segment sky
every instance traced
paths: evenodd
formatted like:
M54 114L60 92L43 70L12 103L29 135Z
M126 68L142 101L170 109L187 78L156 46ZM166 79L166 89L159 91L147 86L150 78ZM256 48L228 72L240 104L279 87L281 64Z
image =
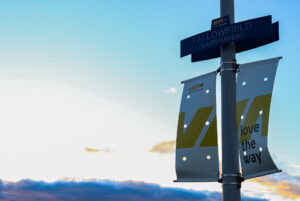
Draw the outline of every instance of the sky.
M214 59L191 64L189 56L180 59L180 40L210 29L211 20L219 17L219 1L149 0L131 0L127 1L115 0L88 1L70 0L34 1L0 0L0 113L1 127L0 156L1 162L0 171L2 198L9 200L36 199L40 196L45 196L52 200L64 199L48 190L57 188L72 195L80 189L92 186L85 196L99 196L91 189L120 189L138 196L153 196L157 199L163 200L178 194L185 196L182 200L188 200L198 196L205 201L214 196L220 200L221 185L213 183L176 183L174 145L182 88L181 81L216 70L219 66L220 60ZM280 40L265 46L237 54L238 64L281 56L274 85L270 114L268 143L270 152L276 164L284 173L254 179L244 182L242 186L242 193L245 200L300 200L300 169L298 120L300 96L298 80L300 43L298 39L300 32L299 12L300 8L300 1L296 0L284 1L274 0L258 1L235 0L235 16L236 22L272 14L273 22L279 21ZM8 197L14 195L25 196L24 189L37 197ZM157 195L149 195L144 192L155 188ZM170 193L162 196L159 191ZM220 77L216 76L218 85Z

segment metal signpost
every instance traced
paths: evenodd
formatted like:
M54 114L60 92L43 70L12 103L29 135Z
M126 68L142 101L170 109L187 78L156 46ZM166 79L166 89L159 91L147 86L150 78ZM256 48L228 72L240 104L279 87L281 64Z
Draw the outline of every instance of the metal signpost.
M241 183L243 179L240 169L239 152L239 143L237 133L237 116L236 81L236 75L238 68L235 54L244 51L265 45L272 42L279 40L278 22L272 23L272 16L266 16L241 22L235 23L234 10L234 0L220 0L220 18L216 19L212 21L211 30L195 35L181 41L181 49L180 56L183 57L191 54L192 62L200 61L220 57L221 59L221 65L218 71L221 75L221 99L222 141L222 173L218 181L222 183L223 191L223 201L241 201ZM200 134L200 130L195 138L189 141L191 145L181 146L185 139L189 140L189 136L182 138L183 130L187 127L186 135L192 135L192 129L195 124L194 120L197 116L197 113L190 123L190 129L185 123L184 115L179 121L183 124L178 126L178 130L176 149L180 150L177 155L181 154L176 163L177 176L181 176L190 175L186 181L193 181L191 171L196 171L192 169L184 164L188 164L189 156L186 156L187 153L196 153L195 151L187 152L187 149L192 150L197 142L197 138ZM188 94L193 93L193 89L202 90L203 80L200 84L195 84L187 90ZM256 149L256 141L249 143L249 149ZM201 142L202 149L210 151L206 146L211 146ZM261 160L262 147L259 147L259 153L257 158ZM189 101L191 95L184 94L182 98L187 97L185 101ZM258 124L255 124L255 132L258 132L260 128ZM210 162L211 156L207 155L208 165ZM205 125L210 125L208 120ZM256 157L252 160L256 163ZM278 172L277 169L271 173ZM209 137L207 137L207 142L209 142ZM200 179L194 181L201 181L201 177ZM259 111L261 116L262 110ZM245 156L248 154L244 151ZM196 164L195 162L189 164Z
M221 104L222 138L222 176L223 198L224 201L237 201L241 200L241 195L240 191L241 185L241 176L239 168L238 145L236 131L236 74L235 76L237 65L236 67L235 47L233 41L229 44L221 46L221 76ZM234 15L234 0L220 0L221 6L220 15L223 16L228 15L231 22L234 23L235 18Z

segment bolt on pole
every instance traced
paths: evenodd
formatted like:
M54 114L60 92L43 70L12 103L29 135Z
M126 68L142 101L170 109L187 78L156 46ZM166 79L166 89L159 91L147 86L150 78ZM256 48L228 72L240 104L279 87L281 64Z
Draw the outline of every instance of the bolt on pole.
M231 44L221 46L221 102L222 138L222 179L223 197L223 201L241 201L241 195L240 191L241 185L241 177L239 165L238 145L236 127L236 66L235 47L234 43L229 43ZM234 0L220 0L220 13L221 17L228 15L231 24L235 23L234 22Z

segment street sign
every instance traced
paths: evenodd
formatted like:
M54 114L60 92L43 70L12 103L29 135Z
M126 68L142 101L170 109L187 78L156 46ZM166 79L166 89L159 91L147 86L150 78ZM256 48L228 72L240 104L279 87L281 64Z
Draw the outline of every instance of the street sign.
M229 44L227 43L260 38L258 37L263 37L272 33L272 19L271 15L267 16L244 21L237 23L221 26L217 27L205 32L192 36L181 41L181 57L185 56L209 49L218 48L222 45Z
M280 23L276 22L272 24L272 32L269 34L261 37L244 40L239 41L235 42L235 46L236 52L237 53L245 51L259 47L276 41L279 40L279 24ZM220 48L218 47L211 47L213 48L208 48L193 54L192 53L191 60L193 62L202 61L204 60L216 58L220 57Z

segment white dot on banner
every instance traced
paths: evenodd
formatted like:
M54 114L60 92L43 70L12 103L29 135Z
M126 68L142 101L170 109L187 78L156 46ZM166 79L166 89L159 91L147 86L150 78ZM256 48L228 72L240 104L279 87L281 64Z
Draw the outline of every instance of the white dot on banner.
M244 87L246 84L245 80L242 84Z
M210 154L209 156L208 154L206 157L207 160L210 160L211 158Z
M208 125L209 125L209 121L206 121L205 124Z
M207 88L206 93L209 93L209 90Z
M187 95L187 99L191 98L190 97L190 95Z
M184 161L188 160L186 159L188 158L184 156L182 159Z
M265 76L264 81L267 81L269 79L266 77Z

